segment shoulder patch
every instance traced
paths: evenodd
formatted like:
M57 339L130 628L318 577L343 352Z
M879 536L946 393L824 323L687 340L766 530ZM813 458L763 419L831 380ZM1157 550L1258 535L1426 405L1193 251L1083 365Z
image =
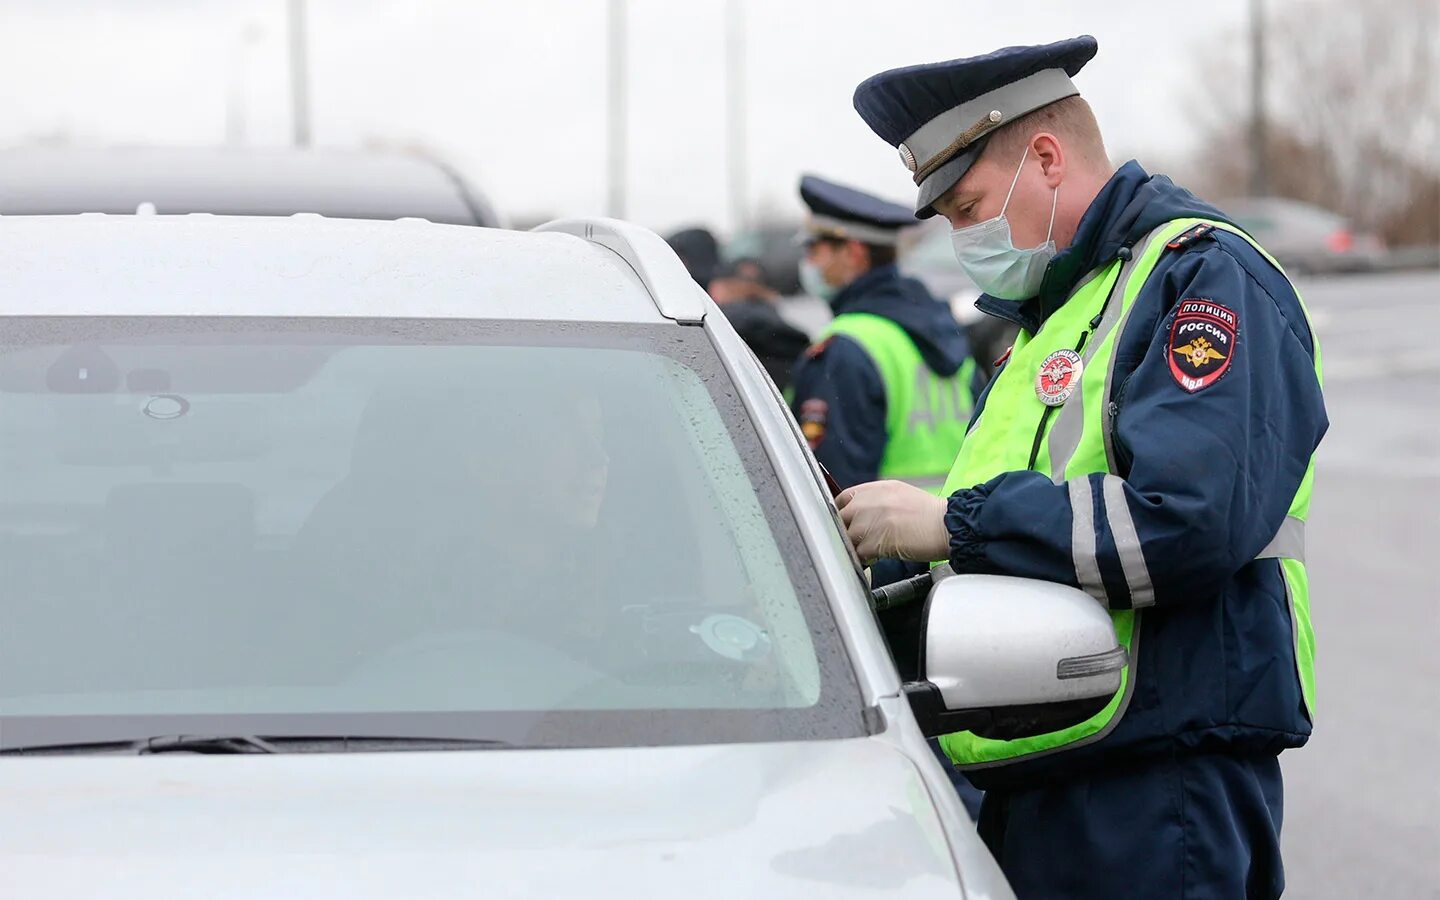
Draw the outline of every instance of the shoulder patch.
M1187 298L1179 302L1169 334L1169 368L1178 385L1190 393L1198 392L1219 380L1229 368L1237 348L1238 316L1234 311L1216 302L1201 298Z
M831 336L820 342L812 345L808 347L804 354L807 359L813 359L823 354L828 347L833 341L835 337Z
M1177 236L1165 245L1168 250L1182 249L1209 234L1214 230L1214 226L1207 223L1201 223Z
M813 398L804 401L801 405L799 418L801 430L812 451L817 450L825 435L828 417L828 403L821 399Z

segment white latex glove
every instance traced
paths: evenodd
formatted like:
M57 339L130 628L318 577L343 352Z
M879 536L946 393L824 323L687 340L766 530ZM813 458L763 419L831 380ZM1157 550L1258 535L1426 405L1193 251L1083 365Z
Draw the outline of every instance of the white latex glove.
M946 500L903 482L891 480L858 485L842 492L835 500L848 534L862 560L867 564L879 558L893 557L911 561L932 562L948 558L949 535L944 523Z

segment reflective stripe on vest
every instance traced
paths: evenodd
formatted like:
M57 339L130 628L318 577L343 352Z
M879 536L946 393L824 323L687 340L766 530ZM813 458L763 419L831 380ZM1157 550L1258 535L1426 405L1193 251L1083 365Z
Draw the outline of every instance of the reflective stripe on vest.
M1046 755L1103 739L1119 723L1133 693L1143 609L1155 602L1153 584L1115 462L1112 431L1115 348L1119 346L1135 302L1171 239L1207 220L1186 219L1167 222L1141 239L1130 261L1115 260L1088 276L1036 335L1020 335L964 445L944 489L946 494L977 485L1005 472L1028 468L1037 430L1048 428L1033 467L1067 488L1072 508L1072 552L1078 585L1108 607L1110 599L1101 576L1096 547L1096 517L1103 517L1114 540L1133 608L1110 610L1117 636L1129 653L1130 664L1123 670L1121 686L1103 710L1080 724L1051 733L1012 741L990 740L965 731L940 738L947 753L962 768L983 768ZM1278 558L1290 603L1297 673L1308 710L1313 708L1313 643L1308 604L1308 585L1303 560L1303 524L1308 511L1314 460L1275 538L1256 559ZM1057 349L1076 350L1082 358L1081 382L1073 395L1046 420L1047 409L1035 395L1033 380L1044 358ZM1252 239L1225 223L1207 222L1213 226ZM1314 346L1317 379L1321 368L1318 343ZM1098 494L1090 476L1100 474Z
M863 313L845 313L833 319L821 336L843 335L857 342L872 360L883 381L886 397L886 446L879 469L879 478L903 480L938 495L954 462L973 409L974 400L970 387L976 363L969 358L952 377L939 376L931 370L913 341L899 324L882 316Z

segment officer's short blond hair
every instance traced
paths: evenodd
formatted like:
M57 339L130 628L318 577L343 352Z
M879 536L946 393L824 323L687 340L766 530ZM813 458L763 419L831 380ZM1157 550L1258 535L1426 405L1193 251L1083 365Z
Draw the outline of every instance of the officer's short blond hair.
M997 129L988 138L984 153L992 162L1013 167L1023 145L1029 142L1037 133L1049 132L1061 139L1066 152L1086 166L1109 169L1109 162L1099 125L1089 104L1082 96L1075 95L1047 105Z

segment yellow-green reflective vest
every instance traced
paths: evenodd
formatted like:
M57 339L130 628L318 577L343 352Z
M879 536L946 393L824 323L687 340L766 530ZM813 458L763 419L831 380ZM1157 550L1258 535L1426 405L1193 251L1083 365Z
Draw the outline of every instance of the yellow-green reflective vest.
M1196 218L1168 221L1137 242L1138 250L1129 261L1115 260L1090 274L1034 336L1021 332L954 464L944 488L945 495L978 485L1006 472L1030 468L1037 422L1046 416L1046 407L1036 395L1033 379L1043 360L1055 350L1074 350L1079 335L1089 332L1081 349L1082 369L1079 385L1065 403L1050 414L1033 468L1060 484L1068 484L1073 511L1073 554L1079 586L1098 597L1105 597L1096 554L1091 475L1101 473L1106 507L1127 581L1146 570L1138 538L1124 541L1123 532L1136 536L1115 465L1110 418L1114 356L1137 296L1171 240L1201 223L1239 235L1280 268L1248 235L1225 223ZM1134 605L1142 608L1110 611L1118 639L1130 655L1119 689L1101 711L1073 727L1024 739L994 740L963 731L940 738L947 755L961 768L982 768L1025 760L1102 740L1119 723L1133 693L1148 579L1137 577ZM1309 510L1314 471L1313 457L1283 525L1272 544L1256 558L1278 558L1285 578L1291 612L1298 674L1308 714L1314 707L1314 640L1310 617L1308 578L1303 558L1303 524ZM1320 353L1317 341L1314 354L1316 377L1320 378Z
M878 472L880 479L901 479L938 495L957 456L975 403L971 386L977 364L969 358L953 376L939 376L927 365L915 343L899 324L882 316L866 313L844 313L833 319L822 333L822 339L841 334L857 342L873 361L883 381L886 397L886 446Z

